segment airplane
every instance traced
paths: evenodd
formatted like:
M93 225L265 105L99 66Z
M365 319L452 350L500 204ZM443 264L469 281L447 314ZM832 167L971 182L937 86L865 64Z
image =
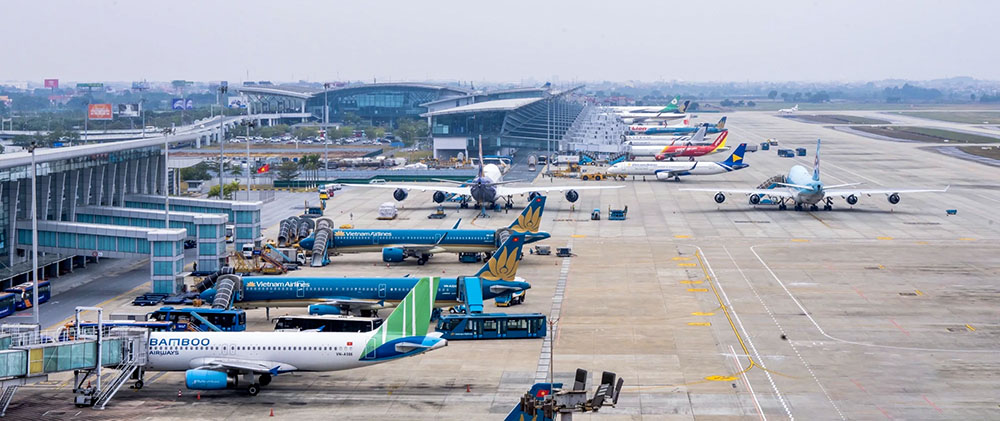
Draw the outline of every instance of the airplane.
M629 125L629 131L634 134L643 134L647 135L662 134L673 134L694 133L704 126L707 134L714 134L726 131L725 127L727 119L724 115L715 125L705 123L695 126L669 126Z
M693 134L687 135L622 135L623 143L630 146L660 146L675 145L679 142L686 145L699 144L706 144L711 142L705 142L705 134L708 128L700 127L698 131Z
M672 160L676 157L689 157L693 161L694 157L701 156L716 152L722 150L725 146L726 139L728 135L728 130L721 133L713 143L705 145L684 144L680 145L660 145L646 146L642 145L634 146L629 146L628 150L631 156L636 157L653 156L658 162L667 159Z
M309 314L326 314L367 313L390 307L401 301L418 280L412 277L362 277L358 278L336 277L287 277L249 276L242 278L242 294L237 294L233 303L235 307L247 309L266 307L308 307ZM520 233L512 233L478 272L467 277L445 278L440 281L435 303L435 307L446 307L460 304L459 296L465 293L464 285L473 285L471 278L478 278L482 299L491 299L501 295L527 290L532 285L516 277L525 237ZM212 302L217 292L213 287L201 293L201 298L207 302Z
M799 107L797 103L795 106L791 108L780 109L779 108L778 113L794 113L798 111L799 111Z
M706 162L702 161L686 162L682 161L672 162L628 161L614 164L607 170L607 174L624 175L654 175L658 180L665 181L672 178L676 181L680 181L680 176L717 174L731 172L750 166L742 161L745 155L746 143L741 143L725 161L717 162Z
M457 229L458 223L451 229L334 229L328 240L327 250L338 253L381 252L383 262L400 262L409 257L416 257L418 265L424 265L433 254L444 252L458 253L463 252L492 252L500 246L505 233L515 232L525 234L525 243L531 243L549 238L550 233L538 231L546 200L546 196L535 196L521 213L508 227L495 230L483 229ZM316 232L298 242L299 247L309 250L314 248Z
M715 201L720 204L725 201L725 193L745 194L749 195L749 203L755 205L760 203L761 198L767 196L774 197L780 200L779 209L783 210L787 208L786 202L793 202L795 210L802 211L807 204L810 211L818 211L817 203L824 202L824 210L832 210L832 202L834 197L839 196L845 199L848 204L855 205L858 201L858 196L864 195L885 194L889 202L894 205L900 202L900 193L946 192L950 186L943 189L867 189L845 188L855 186L862 183L851 183L827 186L823 185L820 179L820 141L818 138L813 170L811 174L805 167L798 165L792 167L783 182L775 183L779 186L772 189L724 189L702 188L683 188L679 191L688 191L716 192Z
M439 288L440 277L417 279L400 304L376 330L368 332L179 332L150 331L147 371L184 371L186 388L195 390L239 389L241 380L250 396L255 396L276 376L296 372L330 372L363 367L417 355L446 346L447 342L439 332L427 333L434 300L434 291ZM133 388L140 389L144 380L140 377Z
M434 190L433 201L440 204L445 201L449 193L463 196L463 207L467 206L467 201L470 197L481 209L481 215L485 216L486 207L493 207L498 200L505 200L507 209L513 207L513 196L528 194L533 198L540 194L550 192L565 192L565 198L570 202L576 202L579 198L578 190L589 190L623 188L623 185L611 186L561 186L541 185L514 187L507 185L519 181L504 181L502 172L496 164L483 165L482 140L480 136L479 149L479 167L477 176L473 180L466 182L461 182L450 180L438 180L447 183L458 184L458 186L386 184L361 184L356 187L395 189L393 196L395 200L400 201L407 199L409 190L416 189L423 191Z

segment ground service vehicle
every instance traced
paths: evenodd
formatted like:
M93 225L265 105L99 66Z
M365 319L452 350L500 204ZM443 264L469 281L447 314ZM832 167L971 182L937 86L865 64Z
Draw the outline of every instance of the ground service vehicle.
M540 338L546 336L546 316L540 313L515 314L493 313L473 313L471 314L450 314L442 315L436 326L436 331L443 334L442 338L450 340L455 339L504 339L527 338Z
M33 307L32 300L34 299L33 294L34 286L33 282L26 282L7 289L3 292L11 293L15 295L15 306L16 310L21 310ZM49 281L39 281L38 300L38 305L47 302L51 296L51 286Z
M240 309L229 310L208 308L176 308L167 306L150 313L146 319L150 321L163 321L170 322L176 325L172 330L177 331L193 330L198 331L205 331L214 330L209 324L213 325L222 331L246 331L246 316L244 311Z
M523 303L526 295L526 291L519 291L509 294L507 294L495 297L494 301L497 307L507 307Z
M278 317L275 321L275 331L307 331L330 332L366 332L374 330L379 327L383 323L382 319L375 317L360 317L340 315L287 315Z
M2 293L0 296L0 318L2 318L14 314L16 311L16 303L18 298L16 294L10 293Z

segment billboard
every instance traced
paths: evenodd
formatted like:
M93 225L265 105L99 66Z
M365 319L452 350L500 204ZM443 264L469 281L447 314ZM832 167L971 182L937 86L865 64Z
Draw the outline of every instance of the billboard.
M193 99L173 98L172 100L172 104L171 108L174 110L193 109L194 108L193 103Z
M144 81L140 82L135 81L131 83L131 89L134 90L149 90L149 83Z
M140 111L139 104L118 104L118 111L119 117L137 117L140 115Z
M58 89L59 85L59 80L57 79L44 79L44 87L47 88Z
M101 83L77 83L76 86L78 88L103 88L105 84Z
M229 96L228 99L228 108L247 108L247 100L240 96Z
M88 118L91 120L113 120L112 108L112 104L88 104Z

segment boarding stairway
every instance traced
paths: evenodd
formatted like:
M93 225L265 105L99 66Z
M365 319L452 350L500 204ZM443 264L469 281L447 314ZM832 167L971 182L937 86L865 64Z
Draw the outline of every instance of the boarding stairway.
M780 183L785 183L786 179L784 175L779 174L771 177L766 180L757 186L758 190L772 189L781 185ZM762 197L759 204L777 204L781 202L780 198L773 196Z
M242 289L243 285L241 277L232 274L219 276L214 287L216 291L212 304L212 308L217 309L230 309L235 299L242 295Z
M16 392L19 386L17 385L12 385L3 388L2 396L0 394L0 417L4 417L6 415L6 411Z
M332 236L333 221L327 218L321 218L316 221L316 227L314 231L314 242L312 250L312 258L310 264L311 267L321 267L328 263L327 252L328 241Z

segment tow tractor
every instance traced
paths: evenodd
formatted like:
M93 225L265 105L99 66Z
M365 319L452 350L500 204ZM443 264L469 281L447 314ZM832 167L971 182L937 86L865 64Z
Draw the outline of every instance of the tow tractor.
M613 209L609 208L608 220L626 220L628 208L626 205L623 209Z

